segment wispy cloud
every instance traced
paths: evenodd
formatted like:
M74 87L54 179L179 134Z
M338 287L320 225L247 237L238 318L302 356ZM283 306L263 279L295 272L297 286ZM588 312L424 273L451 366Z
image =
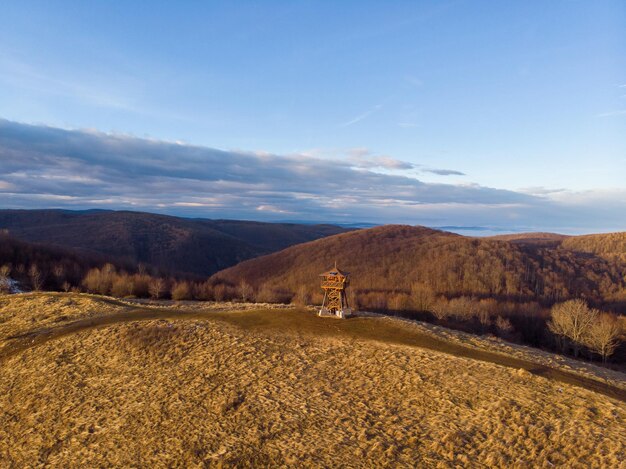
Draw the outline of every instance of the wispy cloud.
M77 100L89 105L106 108L137 112L137 107L133 100L116 89L113 82L122 81L127 87L133 80L128 77L123 77L109 74L109 83L103 83L100 78L92 77L80 80L75 77L66 77L49 70L43 70L3 52L0 56L0 81L15 88L23 89L40 94L60 96L67 99Z
M443 169L426 169L423 171L443 176L456 175L465 176L466 174L460 171L455 170Z
M403 173L415 169L417 165L359 148L335 158L322 158L305 154L284 156L262 153L230 151L118 135L35 126L0 120L0 200L4 208L101 208L145 210L192 216L277 220L286 218L316 221L370 221L380 223L395 222L438 225L474 225L503 226L534 230L543 229L560 230L623 229L623 215L626 211L626 191L553 192L534 189L528 193L486 187L475 184L444 184L426 183Z
M408 170L413 169L418 166L416 164L400 160L389 156L372 154L367 148L355 148L347 151L348 155L348 160L352 163L354 167L368 169L375 169L377 168L389 170Z
M367 111L361 114L360 114L344 123L340 124L340 127L347 127L355 124L369 117L383 108L383 104L378 104Z

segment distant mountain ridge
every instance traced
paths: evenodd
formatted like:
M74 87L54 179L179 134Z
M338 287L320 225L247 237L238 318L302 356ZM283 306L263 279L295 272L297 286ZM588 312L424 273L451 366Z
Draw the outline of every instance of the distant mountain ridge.
M277 251L292 245L348 231L344 228L331 225L307 225L230 220L192 219L141 212L97 210L72 211L68 210L0 210L0 230L7 229L11 236L22 240L73 249L78 253L108 255L113 261L123 263L143 263L171 273L207 276L244 260Z

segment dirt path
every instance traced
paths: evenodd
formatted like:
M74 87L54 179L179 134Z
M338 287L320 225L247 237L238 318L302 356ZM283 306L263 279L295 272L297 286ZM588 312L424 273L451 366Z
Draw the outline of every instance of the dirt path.
M85 330L100 328L120 323L161 319L168 320L193 320L224 321L242 328L275 333L287 333L310 337L319 336L342 337L354 340L370 340L394 344L413 346L518 369L524 369L530 373L564 383L584 388L626 402L626 391L610 384L565 371L513 357L487 351L479 350L439 339L411 328L374 318L358 317L343 321L325 318L319 318L305 310L255 310L238 312L202 311L187 311L159 308L136 308L117 313L77 320L56 326L42 329L36 329L8 337L1 342L0 363L25 350L62 337Z

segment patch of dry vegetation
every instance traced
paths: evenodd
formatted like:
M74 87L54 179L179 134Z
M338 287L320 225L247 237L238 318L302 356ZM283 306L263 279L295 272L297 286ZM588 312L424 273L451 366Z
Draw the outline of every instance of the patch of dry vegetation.
M98 315L113 314L127 309L128 306L114 299L96 298L90 295L69 294L65 295L48 293L44 294L0 295L0 339L4 338L30 330L53 326L69 321Z
M619 467L625 450L626 409L623 403L586 390L537 377L526 372L413 347L376 342L346 331L374 327L384 335L387 321L368 318L346 321L314 318L303 321L300 328L289 320L299 316L293 311L272 311L271 316L246 313L213 313L218 319L159 320L123 323L76 333L33 347L0 363L0 465L22 467L48 464L56 467L101 466L187 467L252 466L338 466L351 467L394 466L461 467L485 465L491 467L551 467ZM284 316L285 330L275 327ZM53 297L52 301L61 303L64 297Z
M427 323L377 315L382 319L393 322L402 321L406 323L406 327L445 341L478 350L491 352L556 369L582 376L590 379L602 381L616 387L626 390L626 374L587 362L535 348L509 342L494 336L481 336Z
M59 326L75 320L105 316L126 312L131 308L151 309L186 312L241 311L263 308L268 309L284 309L289 306L278 304L239 303L229 302L208 302L163 300L157 301L141 299L120 299L96 295L76 293L36 293L13 295L0 295L0 340L11 336L25 333L29 331Z

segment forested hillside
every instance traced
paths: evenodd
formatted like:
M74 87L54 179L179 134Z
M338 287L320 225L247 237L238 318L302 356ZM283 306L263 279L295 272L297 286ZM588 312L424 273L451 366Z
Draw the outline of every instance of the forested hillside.
M20 288L27 289L67 290L80 285L85 275L90 269L103 266L111 260L102 254L79 252L61 247L35 244L12 238L4 232L0 232L0 293L3 293L2 283L6 281L7 277L18 281ZM111 267L132 272L137 267L132 264L120 262L111 264Z
M536 301L551 303L573 297L586 298L593 302L613 302L625 299L625 277L624 264L618 260L592 255L559 245L555 247L532 243L520 243L487 239L470 238L421 227L395 226L380 227L343 234L289 248L280 252L245 262L217 274L213 279L235 284L243 280L256 287L267 286L294 294L304 287L311 296L318 293L317 275L331 266L335 260L344 269L352 273L352 290L366 308L385 302L408 300L414 290L426 289L434 294L448 297L469 296L519 301Z
M110 261L135 264L142 263L174 275L189 274L203 277L247 259L270 253L292 245L347 231L337 226L270 223L230 220L189 219L141 212L113 211L22 210L0 210L0 229L8 230L12 236L27 241L78 249L85 253L105 255Z
M618 259L626 263L626 232L616 232L618 233L598 234L571 237L563 241L562 246L567 249L594 254L607 259Z

